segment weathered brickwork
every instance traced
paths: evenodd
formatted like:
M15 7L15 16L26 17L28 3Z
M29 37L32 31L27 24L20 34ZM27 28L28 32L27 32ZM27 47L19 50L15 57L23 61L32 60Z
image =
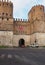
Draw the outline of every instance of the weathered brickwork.
M0 17L4 17L2 18L6 17L4 18L8 17L6 18L12 18L13 16L13 5L10 1L9 3L8 0L7 1L7 2L5 1L7 0L3 1L4 0L0 1Z
M26 21L22 20L24 21L20 20L22 21L16 20L14 22L14 26L13 24L14 28L14 34L18 34L25 35L30 35L30 21L29 23L26 19Z
M14 19L13 16L13 3L11 2L8 1L10 0L5 1L7 0L1 0L0 3L0 45L9 46L22 46L20 45L24 46L23 45L27 46L34 45L45 46L45 7L42 5L37 5L33 7L32 8L29 12L28 15L28 20L24 19Z
M31 45L36 45L36 44L40 46L44 46L45 44L45 40L44 42L45 38L44 35L45 37L45 13L44 6L43 5L39 5L37 6L31 7L33 8L29 11L28 16L30 18L28 18L30 22L30 27L31 31L30 38L31 41L30 42Z
M0 30L3 31L7 31L5 30L12 31L13 31L13 19L9 18L7 21L7 18L4 18L3 21L1 17L0 19Z

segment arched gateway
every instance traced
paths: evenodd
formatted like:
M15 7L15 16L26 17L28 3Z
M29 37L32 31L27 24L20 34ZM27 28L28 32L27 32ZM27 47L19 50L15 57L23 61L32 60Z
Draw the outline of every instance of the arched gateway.
M20 39L19 42L19 47L25 47L25 40L24 39Z

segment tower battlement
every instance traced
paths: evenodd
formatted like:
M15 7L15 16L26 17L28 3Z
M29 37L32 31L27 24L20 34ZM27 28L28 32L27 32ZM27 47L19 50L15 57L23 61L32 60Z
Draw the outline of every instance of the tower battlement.
M0 0L0 2L4 2L13 3L11 1L7 0Z
M18 22L18 21L23 23L24 22L28 22L28 19L21 19L17 18L19 19L15 18L14 21Z
M40 20L44 20L44 12L45 14L44 10L44 6L42 5L37 5L33 7L32 8L29 12L28 14L29 20L30 21L35 21L36 19Z
M8 1L4 0L0 0L0 17L7 18L13 18L13 3L11 1L7 0Z
M41 9L44 11L44 6L42 5L35 5L37 6L33 6L29 12L28 15L33 11L35 10L33 9L38 9L36 8Z

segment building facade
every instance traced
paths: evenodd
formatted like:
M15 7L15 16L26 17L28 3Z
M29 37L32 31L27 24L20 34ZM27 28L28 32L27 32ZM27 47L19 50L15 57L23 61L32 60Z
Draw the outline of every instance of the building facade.
M21 46L19 47L24 46L29 46L34 45L45 46L45 7L42 5L37 5L33 7L32 8L29 12L28 15L28 20L24 19L17 19L13 18L13 4L10 0L10 3L8 0L6 1L7 0L4 0L0 1L0 47L1 45L8 46Z

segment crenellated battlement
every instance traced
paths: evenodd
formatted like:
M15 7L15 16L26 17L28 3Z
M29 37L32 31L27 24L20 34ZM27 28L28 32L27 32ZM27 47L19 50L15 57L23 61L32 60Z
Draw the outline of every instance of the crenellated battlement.
M31 21L31 22L36 20L40 20L44 21L44 6L42 5L35 5L37 6L33 6L30 11L29 10L28 17L29 21Z
M19 19L15 18L14 21L17 22L28 22L28 19L21 19L17 18Z
M42 5L36 5L31 8L32 9L34 8L37 7L35 8L40 7L45 7Z
M9 18L13 18L13 3L11 1L7 0L0 0L0 17Z
M29 12L28 15L33 11L34 13L34 10L38 9L39 11L40 9L43 10L44 13L44 6L42 5L35 5L37 6L33 6Z
M2 2L13 3L11 1L7 0L0 0L0 2L1 2L4 3Z

